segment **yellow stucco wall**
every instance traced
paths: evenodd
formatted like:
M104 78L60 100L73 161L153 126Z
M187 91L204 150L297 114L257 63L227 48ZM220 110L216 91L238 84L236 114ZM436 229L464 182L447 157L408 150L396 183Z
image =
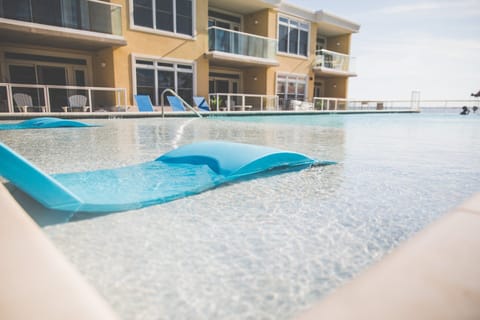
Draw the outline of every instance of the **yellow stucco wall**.
M141 30L137 27L130 23L130 11L128 1L123 1L117 0L112 2L123 4L122 17L123 34L128 44L125 46L113 49L114 71L113 69L115 86L127 88L127 95L129 98L129 103L133 104L132 98L134 90L133 86L132 57L133 55L157 58L185 61L196 63L196 77L194 85L196 85L196 94L206 96L208 93L208 71L209 67L208 60L203 56L207 49L208 37L207 33L208 21L208 5L207 1L196 1L196 15L195 19L196 27L196 33L193 38L177 36L173 34L164 33L146 29Z
M122 22L123 34L128 44L122 47L97 52L94 58L94 68L97 69L99 62L111 59L103 69L108 76L95 73L95 83L99 85L104 84L108 86L123 87L127 88L127 94L130 104L133 104L132 97L134 92L133 81L132 55L194 62L196 67L195 91L195 95L207 96L209 92L208 84L209 74L211 68L209 61L205 58L205 54L208 50L208 0L196 0L196 33L193 38L183 37L178 37L173 34L144 30L139 30L135 27L131 28L129 1L121 0L115 0L111 2L123 5L122 12ZM315 57L316 30L318 26L311 22L309 57L302 57L291 55L277 54L278 67L240 67L236 70L241 72L243 81L242 87L243 93L262 94L274 95L276 88L275 78L278 73L298 74L307 76L307 94L310 101L313 97L315 76L312 69ZM243 19L244 32L276 39L278 30L277 24L278 12L272 9L267 9L245 15ZM346 97L348 79L344 78L322 78L325 82L325 95L333 97ZM348 54L350 50L350 34L337 37L331 37L327 39L327 49Z
M349 54L350 50L350 43L351 35L342 35L340 36L327 38L327 49L333 51L345 54Z
M333 97L342 98L346 97L347 83L347 82L346 78L326 78L325 81L325 96L328 97Z
M270 11L266 9L267 10L262 10L251 14L245 15L243 20L244 30L245 33L253 34L265 37L268 37L269 27L269 21Z
M254 94L265 94L266 90L267 78L266 69L260 67L258 68L249 68L244 71L244 92Z
M93 86L106 87L115 87L115 79L114 75L116 66L114 65L113 54L113 49L111 48L101 50L97 51L93 56L92 62L93 72Z

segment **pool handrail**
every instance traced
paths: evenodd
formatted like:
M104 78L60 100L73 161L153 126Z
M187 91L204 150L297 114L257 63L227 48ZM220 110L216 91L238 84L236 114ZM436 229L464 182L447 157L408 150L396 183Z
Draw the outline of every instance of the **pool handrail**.
M166 93L170 93L174 96L178 98L190 111L194 112L198 117L202 118L203 116L181 97L173 90L169 88L166 88L161 94L161 101L162 117L164 117L164 108L165 98L164 98Z

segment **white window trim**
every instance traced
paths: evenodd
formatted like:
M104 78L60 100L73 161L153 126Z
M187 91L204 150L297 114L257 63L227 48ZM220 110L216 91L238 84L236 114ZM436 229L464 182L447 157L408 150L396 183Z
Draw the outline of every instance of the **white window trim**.
M133 0L129 0L129 27L131 30L160 35L190 40L195 40L197 35L196 24L196 19L197 5L196 7L197 0L192 0L192 35L188 35L180 33L174 32L153 28L146 27L142 26L138 26L134 24L134 7ZM173 12L174 25L176 28L176 13L175 15L176 5L173 8L174 14ZM156 26L156 16L153 14L153 25ZM152 12L153 13L155 9L155 1L150 0L153 1Z
M152 60L152 62L171 63L176 65L180 64L191 65L192 67L192 92L194 97L197 93L197 65L196 61L192 60L179 59L175 58L169 58L165 59L164 57L150 55L136 54L131 54L131 63L132 67L131 71L132 79L132 89L133 95L137 95L137 87L136 70L137 66L142 66L145 69L150 69L155 71L160 70L170 70L174 71L175 76L175 83L177 83L177 72L185 69L180 69L176 66L170 69L167 67L159 67L139 64L137 65L136 60ZM157 76L158 78L157 72L154 72L154 76L155 86L158 82Z
M209 82L212 78L210 77L210 73L216 73L233 75L237 75L240 77L237 79L228 78L220 77L213 77L214 80L218 79L231 81L232 80L238 81L238 90L237 94L239 94L244 91L243 90L243 80L244 76L243 72L237 71L218 69L210 69L209 72L208 80ZM213 93L208 93L211 94L215 94Z
M287 86L288 84L288 80L290 77L303 78L305 79L305 89L304 98L307 99L309 95L308 94L308 82L309 76L305 74L301 74L284 72L277 72L275 75L275 95L279 95L278 88L278 77L281 76L285 76L287 79ZM288 94L288 87L287 89L287 96ZM296 94L294 95L297 95L297 91ZM298 83L298 78L297 81Z
M310 49L311 27L311 23L308 21L301 19L297 17L293 17L283 14L279 13L278 15L277 13L277 54L282 55L294 57L299 57L308 58L310 55ZM290 27L290 21L292 20L298 22L300 26L300 24L308 24L308 30L298 27L297 29L306 31L308 32L307 43L307 55L296 54L287 52L283 52L279 50L278 49L278 44L280 41L279 37L280 35L280 25L287 25L286 23L282 22L280 22L280 18L285 18L289 20L288 26ZM286 44L289 46L289 43Z
M73 70L73 68L85 68L85 78L86 86L92 85L93 73L92 67L93 65L91 56L87 55L65 52L55 52L51 50L25 48L13 46L5 46L0 51L0 56L4 57L4 52L12 52L56 57L63 58L82 59L86 61L86 65L71 65L67 66L63 63L57 62L41 62L33 60L31 61L28 60L4 59L0 62L1 71L0 75L5 79L10 80L8 66L11 64L28 64L34 66L41 64L42 65L65 67L68 73L69 73ZM67 85L71 79L69 74L67 74Z

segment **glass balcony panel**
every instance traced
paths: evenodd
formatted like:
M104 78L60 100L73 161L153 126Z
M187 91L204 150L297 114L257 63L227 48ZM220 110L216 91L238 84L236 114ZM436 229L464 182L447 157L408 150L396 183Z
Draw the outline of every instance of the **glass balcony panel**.
M5 0L0 2L0 17L10 19L23 21L53 26L77 29L122 36L121 19L121 7L117 5L112 4L95 0Z
M323 49L317 51L315 63L314 67L320 67L333 70L333 71L337 71L349 73L355 73L354 66L355 58L348 55L343 54Z
M209 27L209 51L216 51L264 59L275 59L276 51L276 40L258 36L247 34L241 32L215 27Z

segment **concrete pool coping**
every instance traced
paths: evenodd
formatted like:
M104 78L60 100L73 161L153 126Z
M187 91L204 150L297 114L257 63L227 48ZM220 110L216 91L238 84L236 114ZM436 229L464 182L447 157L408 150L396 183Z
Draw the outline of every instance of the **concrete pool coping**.
M162 112L136 112L128 111L126 112L59 112L41 113L37 112L21 113L0 113L0 120L25 120L37 117L53 117L71 119L117 119L140 118L162 118ZM301 111L221 111L199 112L203 117L221 117L244 116L281 116L304 115L321 115L344 114L380 114L403 113L420 113L420 110L400 110L393 109L389 110L353 110ZM187 112L166 112L164 115L165 118L194 118L198 117L195 113L186 111Z
M385 258L342 287L337 289L311 309L296 320L325 319L351 319L364 320L387 319L391 320L400 319L480 319L480 192L402 244Z
M297 320L321 319L480 319L480 224L480 192L395 249L385 258L342 287L337 289L310 310L299 316ZM14 199L4 184L0 184L0 260L0 318L15 320L20 319L118 319L106 302L83 278L49 240L40 228Z
M51 320L80 319L114 320L118 318L111 308L95 290L83 278L59 251L54 246L38 226L12 197L4 185L0 183L0 307L0 319L18 320L23 319L47 319Z

